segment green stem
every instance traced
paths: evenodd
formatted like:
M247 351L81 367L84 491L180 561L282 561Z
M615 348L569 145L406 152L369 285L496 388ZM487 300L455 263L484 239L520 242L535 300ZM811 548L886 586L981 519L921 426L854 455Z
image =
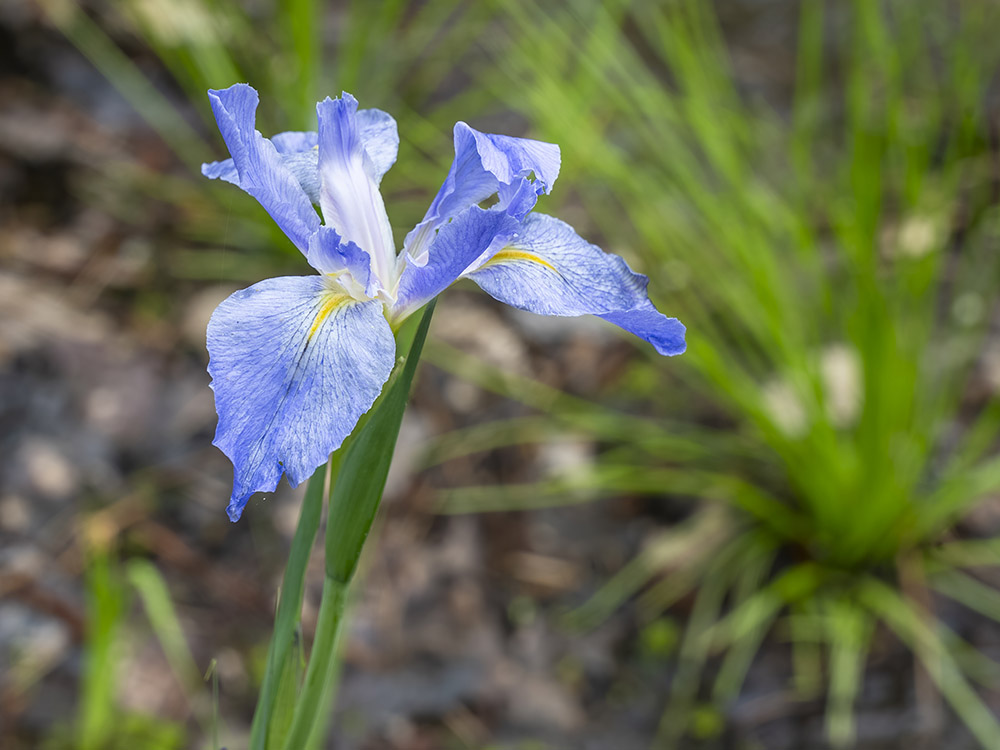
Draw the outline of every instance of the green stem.
M330 464L319 469L309 481L284 576L278 605L274 632L267 656L267 665L251 727L250 750L265 750L270 720L285 661L288 657L294 634L300 618L305 582L305 572L319 526L327 475L329 471L336 471L336 466L332 458Z
M328 681L338 668L337 647L347 599L349 583L325 577L322 600L318 616L316 632L303 687L284 746L285 750L299 750L307 745L315 723L320 720L320 711L327 708L320 705Z
M324 588L315 637L304 682L283 747L287 750L303 750L309 742L325 733L329 707L326 702L332 691L339 669L336 648L343 622L348 591L381 500L401 422L434 307L431 302L416 326L404 325L397 334L397 350L407 352L365 422L356 429L349 442L341 451L341 463L331 497L326 534L326 558ZM412 344L405 345L412 334Z

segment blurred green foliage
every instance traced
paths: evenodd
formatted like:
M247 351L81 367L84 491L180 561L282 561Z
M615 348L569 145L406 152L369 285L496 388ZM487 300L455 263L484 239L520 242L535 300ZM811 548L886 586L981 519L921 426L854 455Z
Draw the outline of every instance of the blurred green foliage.
M636 593L639 610L650 618L693 595L670 704L661 724L660 744L674 746L684 732L705 729L689 722L711 655L724 652L712 693L722 704L736 696L760 642L779 620L788 620L799 673L795 683L813 694L819 670L826 676L829 738L839 747L851 744L853 708L875 624L883 623L912 648L946 698L985 747L1000 747L997 721L969 685L972 679L996 686L995 662L971 652L925 605L927 585L995 619L995 591L955 567L952 551L993 545L955 539L949 529L1000 485L1000 461L993 455L999 423L995 395L970 401L971 385L983 379L984 337L997 306L998 235L995 126L983 111L998 55L987 30L1000 20L990 4L968 3L952 16L930 2L800 3L795 95L784 111L741 92L711 5L699 2L580 2L546 6L515 0L498 1L498 18L508 34L491 36L495 66L481 82L564 150L563 182L602 238L635 257L650 276L652 296L689 325L689 352L674 362L641 361L629 375L632 402L658 403L661 420L618 417L560 396L538 398L448 351L434 361L544 410L563 423L620 448L605 449L590 475L513 488L468 488L444 498L450 510L499 509L629 493L688 495L728 506L733 512L697 511L683 527L664 532L570 620L592 626Z
M188 746L188 732L183 724L146 714L122 710L118 702L132 589L137 590L144 604L155 633L178 679L190 681L185 687L197 695L199 676L188 671L193 663L163 579L150 563L136 559L123 568L118 562L113 541L100 513L84 522L82 536L86 557L87 637L80 690L80 703L75 725L57 725L43 743L45 750L124 750L139 747L155 750L178 750ZM206 736L212 736L214 728L206 721Z
M337 39L326 49L326 7L315 0L290 0L249 11L233 0L177 4L120 3L114 21L154 50L202 117L209 118L204 90L246 79L261 91L263 132L309 126L313 101L344 88L399 119L402 158L383 183L397 228L410 227L445 172L451 151L447 127L457 119L518 112L536 136L562 146L561 200L586 216L577 229L629 257L649 276L652 298L689 325L689 352L675 360L638 358L608 404L591 402L489 367L433 341L427 355L443 368L531 406L543 415L444 435L428 450L428 463L507 444L546 440L565 432L590 436L605 447L590 472L519 487L462 488L441 498L445 512L526 508L625 494L695 498L689 519L659 535L567 621L573 627L592 627L630 599L644 619L643 648L658 654L676 651L677 669L658 739L663 747L719 732L720 715L698 700L707 683L716 706L735 698L763 638L778 631L792 642L795 690L805 699L826 690L828 735L835 746L850 745L854 707L876 626L883 625L911 649L939 690L985 747L1000 748L1000 727L972 685L998 686L998 666L934 617L929 590L1000 622L1000 595L969 570L1000 564L1000 539L964 539L954 533L955 523L1000 487L1000 461L995 454L1000 408L994 392L974 398L971 383L983 381L983 345L998 299L997 125L986 110L987 87L998 71L1000 8L989 2L965 2L948 11L932 0L797 2L798 47L794 54L794 96L774 105L742 88L711 4L697 0L534 3L522 0L355 3L331 17ZM286 262L270 248L291 248L250 199L124 165L108 165L118 184L142 188L182 207L187 235L201 247L170 259L177 276L257 279ZM218 149L210 124L185 121L91 18L71 6L44 0L54 21L133 103L191 168ZM121 607L95 566L92 659L108 659L107 633ZM95 732L108 688L88 670L83 732ZM682 602L690 605L682 633L661 617Z
M489 106L491 93L467 83L486 63L477 46L494 14L485 4L435 0L417 5L397 0L375 3L356 0L337 10L315 0L287 0L250 6L239 0L128 0L101 6L96 18L72 1L40 0L50 19L121 92L193 174L200 175L200 163L225 155L208 103L207 89L249 81L262 95L257 124L264 133L315 127L315 102L348 89L367 106L389 110L399 123L401 157L381 185L398 236L416 224L452 161L451 124ZM253 281L295 266L297 252L258 205L216 183L179 178L131 162L105 165L106 190L116 196L102 201L121 221L139 221L134 195L152 195L175 204L181 211L178 226L195 247L179 249L166 260L176 278ZM178 111L174 92L165 92L126 55L122 48L137 42L154 52L192 105L192 111Z

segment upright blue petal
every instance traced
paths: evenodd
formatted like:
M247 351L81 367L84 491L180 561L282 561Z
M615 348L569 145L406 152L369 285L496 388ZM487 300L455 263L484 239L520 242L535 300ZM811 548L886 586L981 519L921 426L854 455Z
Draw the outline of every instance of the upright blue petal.
M333 288L322 276L271 278L232 295L217 308L208 325L209 371L220 421L214 442L234 463L234 486L227 512L235 522L253 492L274 490L284 472L293 486L308 478L348 436L361 416L371 407L394 366L395 344L380 302L357 302Z
M560 151L557 145L533 140L479 132L463 122L455 124L454 135L456 156L448 176L428 212L446 218L492 195L500 184L510 184L520 177L529 177L532 173L546 194L550 193L560 170Z
M289 131L273 135L270 140L280 156L280 163L292 172L312 203L318 204L320 185L318 158L318 133L314 131ZM376 109L357 110L356 117L360 139L372 162L377 183L394 163L398 152L399 139L395 120L386 112ZM212 179L220 179L240 186L239 175L234 160L229 159L203 164L202 169L203 175Z
M237 84L223 90L209 90L209 97L220 131L232 156L237 178L235 184L258 200L285 233L302 252L306 252L309 238L321 223L306 192L292 171L282 163L282 158L274 145L255 130L255 115L258 104L257 91L245 84ZM232 180L232 173L221 163L203 165L203 172L206 176Z
M393 117L384 111L372 108L358 110L355 117L360 139L371 161L373 169L373 177L377 184L396 161L398 152L399 140L396 122Z
M522 176L509 183L500 183L497 194L498 200L496 208L519 220L531 212L537 202L538 198L544 191L544 186L538 181L533 182Z
M386 112L376 109L358 109L355 118L360 140L372 161L378 181L394 163L398 152L399 140L396 121ZM318 147L318 133L313 131L289 131L272 136L272 140L279 153L286 154L316 151Z
M318 133L311 131L288 131L271 136L271 140L279 154L291 154L312 151L317 149L318 139Z
M292 173L312 203L317 204L319 200L319 179L318 168L317 133L313 132L290 131L271 136L271 141L279 155L280 164ZM212 179L220 179L240 186L239 174L233 159L202 164L202 174Z
M404 251L419 264L426 262L433 231L468 207L479 203L497 193L501 186L510 185L534 174L534 193L529 201L509 202L518 220L533 208L536 196L543 192L550 193L560 170L560 151L557 145L533 140L483 133L475 130L462 121L454 127L455 158L444 182L422 221L409 233L404 243Z
M357 100L346 92L337 100L326 99L317 105L319 124L319 170L321 182L320 203L326 224L336 229L345 241L354 243L371 256L373 270L380 281L387 286L391 283L396 264L396 256L391 229L378 185L380 177L379 168L361 140L357 115Z
M220 179L227 182L239 186L239 174L232 158L225 160L203 163L201 169L202 175L211 179Z
M646 293L648 278L632 271L622 258L604 251L580 238L568 224L547 215L531 214L524 219L516 237L475 268L465 274L493 297L512 306L540 314L560 316L597 315L648 341L662 354L680 354L684 349L684 327L678 320L661 315L651 304Z
M394 319L401 320L448 287L467 269L483 256L487 256L511 240L519 229L519 221L503 211L482 209L477 206L471 206L439 230L431 245L428 262L422 266L407 264L402 273L398 289L397 300L392 312Z

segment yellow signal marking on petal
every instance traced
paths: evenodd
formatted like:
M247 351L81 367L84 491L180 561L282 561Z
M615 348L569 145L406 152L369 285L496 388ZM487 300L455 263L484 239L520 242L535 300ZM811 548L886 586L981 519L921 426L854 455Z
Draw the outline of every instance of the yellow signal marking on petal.
M508 247L499 251L490 258L482 267L484 268L491 265L511 261L526 261L536 263L545 267L558 274L560 272L553 265L539 255L527 251L519 250Z
M349 295L332 292L326 292L324 294L316 316L307 336L307 340L310 340L326 319L337 309L353 299Z

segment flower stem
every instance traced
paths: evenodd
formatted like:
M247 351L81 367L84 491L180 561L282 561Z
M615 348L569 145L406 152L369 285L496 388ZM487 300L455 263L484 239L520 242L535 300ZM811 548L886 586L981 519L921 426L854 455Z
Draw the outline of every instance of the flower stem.
M268 652L266 669L253 719L249 749L254 750L265 750L270 721L285 661L290 655L295 630L298 626L304 592L306 567L318 530L326 487L332 467L324 464L310 480L304 499L283 580L278 606L274 632Z
M330 500L325 543L326 554L324 587L313 645L305 678L283 746L284 750L303 750L312 739L321 738L326 731L328 704L339 669L337 645L344 618L348 592L364 543L368 536L380 503L406 404L433 310L432 302L416 326L404 326L397 334L397 350L406 353L384 390L382 396L339 454L340 463Z
M335 676L338 668L337 647L347 600L349 582L339 581L327 576L324 581L322 600L318 616L316 632L301 694L295 710L291 726L284 742L284 750L300 750L306 746L316 723L324 719L321 713L331 707L320 705L322 697L328 692L326 686Z

